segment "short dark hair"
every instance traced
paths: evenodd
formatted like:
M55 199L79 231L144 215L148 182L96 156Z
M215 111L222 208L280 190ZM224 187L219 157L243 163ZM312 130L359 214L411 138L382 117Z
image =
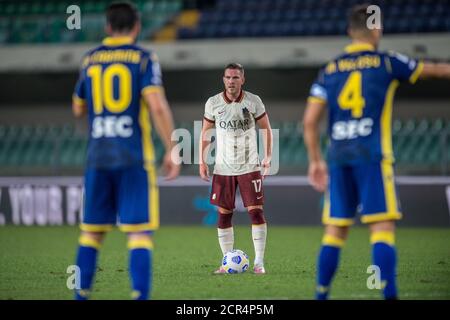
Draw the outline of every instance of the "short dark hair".
M107 22L111 27L112 31L117 32L124 32L131 31L135 25L139 20L139 14L136 8L133 3L127 2L116 2L109 5L106 11L106 18Z
M224 71L228 69L240 70L243 75L244 73L244 67L239 63L230 63L225 67Z
M371 15L371 13L368 13L368 7L372 5L370 4L364 3L366 4L355 5L355 6L351 8L348 19L348 26L350 30L366 32L370 30L367 25L367 21L368 19Z

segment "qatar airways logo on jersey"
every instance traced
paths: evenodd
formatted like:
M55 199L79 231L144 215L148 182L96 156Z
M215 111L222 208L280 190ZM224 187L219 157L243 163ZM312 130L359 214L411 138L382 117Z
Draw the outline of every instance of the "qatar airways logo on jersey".
M203 162L209 165L222 164L225 159L231 159L233 165L243 164L259 166L261 161L265 156L265 149L264 144L268 133L266 129L255 129L255 135L239 135L230 137L217 134L221 127L220 121L216 121L216 128L207 129L204 133L204 140L210 142L207 147L203 150ZM184 128L180 127L174 130L171 135L171 141L175 143L171 156L174 162L178 164L199 164L200 146L201 148L200 138L202 133L203 121L194 121L191 128ZM278 128L272 128L272 158L270 170L268 175L273 175L278 174L280 157L280 136ZM218 145L222 145L221 153L222 157L217 157ZM256 148L256 156L250 156L250 148ZM239 127L238 123L234 124L234 121L227 121L231 123L230 128ZM243 128L249 123L245 124L245 120L240 120ZM228 122L223 120L225 130ZM231 143L230 147L225 147L225 143Z
M364 137L369 135L372 133L373 121L371 118L364 118L359 120L339 121L334 123L332 129L332 138L335 140L343 140L354 139L360 137Z
M223 121L219 121L219 127L226 130L231 130L235 131L239 129L243 129L241 130L246 131L250 128L249 125L249 119L245 119L243 120L237 120Z

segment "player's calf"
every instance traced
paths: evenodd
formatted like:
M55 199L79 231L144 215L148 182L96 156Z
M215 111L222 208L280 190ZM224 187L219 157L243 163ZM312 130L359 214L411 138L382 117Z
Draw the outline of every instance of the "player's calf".
M266 243L267 233L267 225L264 214L262 206L249 206L248 210L252 225L252 237L254 245L255 253L254 267L253 271L257 274L265 274L264 261L265 247Z
M151 236L146 233L130 233L128 237L128 246L130 255L129 264L130 275L132 282L132 286L133 290L132 294L132 298L136 300L145 300L149 298L151 289L152 273L152 258L153 242Z
M83 231L79 238L79 246L77 256L76 264L80 269L80 288L76 290L75 299L78 300L87 300L90 294L94 276L96 268L98 252L101 246L104 237L104 233L96 232L89 232Z
M248 213L249 213L252 225L261 225L266 223L266 222L263 209L261 206L257 206L253 207L248 207Z
M233 212L228 210L226 212L222 211L219 211L218 216L218 228L221 229L226 229L232 227L232 222Z
M232 220L233 212L227 209L223 208L219 208L218 219L218 229L217 227L219 244L223 255L227 252L233 250L234 242L234 230L232 224ZM227 272L221 267L213 272L216 274L222 274Z
M218 238L221 249L223 256L227 252L232 250L234 245L234 230L232 224L232 220L233 212L231 211L225 212L221 209L222 212L219 212L218 217Z
M394 232L395 228L395 223L392 221L381 221L383 222L374 223L369 226L371 232L370 241L372 245L372 252L373 264L380 268L381 278L383 285L383 294L385 299L397 299L398 295L396 283L396 269L397 257L395 243L395 236Z
M337 270L339 262L341 249L344 245L348 232L348 227L343 227L328 225L322 240L322 244L317 263L317 275L316 298L318 300L324 300L328 298L331 282Z

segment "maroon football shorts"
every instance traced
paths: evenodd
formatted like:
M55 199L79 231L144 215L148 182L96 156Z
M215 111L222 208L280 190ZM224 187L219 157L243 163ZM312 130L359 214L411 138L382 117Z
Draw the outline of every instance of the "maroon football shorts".
M264 201L261 171L256 171L249 173L240 175L232 176L219 175L215 174L213 175L212 188L210 199L210 203L217 206L230 210L235 209L235 197L238 185L242 197L243 203L245 207L259 205L263 205Z

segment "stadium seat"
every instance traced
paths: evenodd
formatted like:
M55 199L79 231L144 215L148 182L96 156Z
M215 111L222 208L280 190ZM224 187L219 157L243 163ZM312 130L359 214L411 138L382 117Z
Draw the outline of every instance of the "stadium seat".
M240 25L238 32L233 32L230 28L218 33L212 32L208 33L203 30L211 25L200 23L198 31L188 36L183 32L178 33L178 39L190 39L210 37L242 37L249 36L254 37L302 36L313 36L346 34L346 19L348 7L361 2L355 1L330 1L326 0L316 1L279 0L275 1L221 1L216 1L216 6L203 12L201 22L207 21L221 24L228 23L232 24L238 21L246 25ZM444 32L449 31L450 22L447 17L448 6L438 1L428 1L424 3L418 0L405 1L374 1L374 4L380 5L385 15L385 33L432 32ZM263 26L256 24L257 22L265 24ZM248 29L248 33L241 31Z
M202 10L199 24L186 30L185 26L180 26L176 33L178 39L193 39L231 37L262 37L343 35L346 31L346 17L348 8L359 1L297 0L249 0L245 1L235 0L217 0L214 6ZM83 29L79 32L55 32L54 28L59 29L51 19L65 14L65 9L72 3L68 1L34 1L20 2L12 1L0 2L0 43L100 41L103 36L103 23L87 23L89 30ZM373 1L381 6L385 17L385 33L450 32L450 13L447 1L430 1L410 0L408 1ZM183 0L137 0L136 5L143 12L142 17L143 28L142 37L149 39L176 14L183 10ZM96 16L101 21L105 7L113 0L94 1L88 0L80 2L81 9L89 16ZM6 23L10 18L14 18L14 23ZM236 23L240 26L227 27Z
M88 0L79 2L79 5L84 15L82 20L82 30L76 32L69 30L65 27L66 8L74 3L67 0L57 1L27 1L21 2L12 0L0 2L0 43L24 43L57 42L100 41L104 36L104 12L106 8L113 0L106 0L100 1ZM151 24L153 28L143 28L143 33L147 38L152 36L165 22L182 9L183 5L183 0L139 0L136 5L143 11L142 20L142 24Z

